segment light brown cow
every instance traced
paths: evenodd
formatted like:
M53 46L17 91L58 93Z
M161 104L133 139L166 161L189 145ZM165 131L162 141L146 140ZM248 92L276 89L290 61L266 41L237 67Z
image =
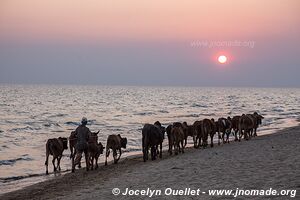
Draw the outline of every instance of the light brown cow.
M67 142L67 138L60 137L58 138L48 139L46 145L46 159L45 163L46 169L46 174L48 174L48 163L49 155L51 155L53 156L52 163L54 168L54 172L56 172L58 169L60 172L61 168L60 165L60 161L62 157L62 154L65 149L68 149ZM55 166L55 160L57 160L57 166Z
M228 142L229 144L229 136L231 132L232 126L231 119L229 116L226 120L226 118L219 118L217 124L218 122L218 145L220 145L220 139L222 139L223 143L224 144ZM226 135L226 141L225 138L225 133Z
M254 127L254 122L252 116L243 114L240 118L239 123L239 142L241 139L242 135L244 135L244 139L248 140L250 137L253 131Z
M208 135L210 135L211 141L211 147L213 147L213 137L216 131L216 127L213 118L212 120L208 119L204 119L202 122L201 130L202 132L202 144L203 148L206 148L208 144Z
M123 138L119 135L121 134L116 135L112 134L114 135L109 135L107 140L106 149L106 156L105 165L107 165L107 157L109 157L110 151L111 148L113 152L113 154L114 162L116 165L121 156L121 148L126 148L127 142L127 138L125 137ZM119 151L119 155L117 158L117 151Z
M184 141L185 137L182 127L174 126L173 127L171 131L171 135L172 134L174 138L173 145L174 145L175 155L177 155L179 153L184 153ZM180 146L181 144L181 148Z

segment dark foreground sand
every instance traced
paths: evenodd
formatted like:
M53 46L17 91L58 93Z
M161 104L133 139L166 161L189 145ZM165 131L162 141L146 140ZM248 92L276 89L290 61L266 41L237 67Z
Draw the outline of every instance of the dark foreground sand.
M111 193L113 188L120 188L121 192L125 192L125 188L136 189L161 189L163 193L165 188L182 189L188 188L195 189L199 188L203 191L207 191L211 189L234 189L238 188L249 189L267 189L271 188L279 190L283 189L298 190L295 199L299 199L300 195L300 127L293 127L271 135L257 137L249 141L235 142L203 150L190 148L183 154L175 156L169 156L164 152L163 159L144 163L141 156L142 155L124 159L117 165L112 164L106 167L102 165L99 170L87 172L84 170L77 170L75 174L70 173L44 182L33 185L23 189L0 196L0 200L11 199L123 199L151 199L147 196L115 196ZM154 196L152 199L233 199L233 197L226 196L210 196L206 193L199 196ZM235 199L292 199L288 196L275 196L255 197L243 196Z

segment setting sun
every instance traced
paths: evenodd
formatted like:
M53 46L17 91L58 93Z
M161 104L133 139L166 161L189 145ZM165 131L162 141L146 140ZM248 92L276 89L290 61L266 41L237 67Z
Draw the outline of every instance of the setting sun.
M226 63L227 61L227 57L223 55L222 55L218 57L218 62L222 64Z

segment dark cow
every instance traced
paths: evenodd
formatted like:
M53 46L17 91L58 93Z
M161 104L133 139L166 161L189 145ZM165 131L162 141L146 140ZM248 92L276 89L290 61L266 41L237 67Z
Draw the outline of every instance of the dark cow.
M99 168L98 167L98 160L100 155L103 154L104 147L100 141L99 143L97 143L89 144L88 151L89 151L90 163L91 170ZM95 162L95 167L94 164L94 160Z
M122 138L120 134L116 135L109 135L107 140L106 149L106 156L105 165L107 165L107 157L109 157L110 151L111 148L113 152L114 164L117 164L121 156L122 152L121 153L121 148L127 149L126 148L127 143L127 139L126 137ZM119 155L117 158L117 151L119 151Z
M89 166L91 169L92 171L94 168L97 169L98 167L98 160L100 155L103 154L103 150L104 148L101 142L98 142L98 135L99 131L97 132L91 132L88 143L88 149L89 163L90 161ZM95 162L95 167L94 165L94 160Z
M211 141L211 147L213 147L213 137L216 131L216 128L214 120L206 119L205 118L202 122L201 130L202 132L202 142L203 148L206 148L208 144L208 135L210 135Z
M98 166L97 161L99 156L96 158L91 156L95 156L100 152L100 149L98 149L99 152L95 152L98 146L98 134L100 131L97 132L89 132L89 137L87 145L87 154L85 160L86 158L86 170L93 169L94 167L94 166L90 164L94 161L95 158L96 162L96 167ZM78 168L81 168L81 155L79 158L79 162L75 164L75 157L76 157L78 153L75 147L76 147L77 143L77 137L75 131L73 131L70 136L69 138L69 142L71 154L70 157L72 160L72 172L75 172L75 165L78 165Z
M185 136L185 142L184 146L186 146L187 142L187 140L188 136L192 137L194 140L194 135L195 131L194 130L194 126L192 125L188 125L187 122L184 122L182 123Z
M194 148L199 148L201 145L201 141L203 137L202 128L202 121L196 121L193 123L193 127L194 135L193 133Z
M72 131L69 137L69 146L71 154L70 155L70 159L74 158L72 157L75 156L75 149L77 142L77 138L75 134L77 132L73 131ZM81 162L78 163L78 168L81 168Z
M67 138L61 137L58 138L48 139L46 145L46 159L45 163L46 169L46 174L48 174L48 163L49 155L51 155L53 156L52 163L54 168L54 172L56 172L58 168L59 172L61 170L60 165L60 161L62 157L62 154L65 149L68 149L67 140ZM57 160L57 166L55 166L55 160Z
M255 111L252 115L254 122L254 135L253 135L254 137L257 136L257 128L260 127L258 126L262 124L262 119L263 119L265 118L261 115L260 115L256 112Z
M238 139L239 125L239 121L241 117L242 116L234 116L231 120L232 129L234 133L235 139L235 141L241 141ZM239 132L240 138L241 136Z
M150 147L151 149L151 159L154 160L155 160L158 153L159 153L159 157L162 158L162 145L164 138L165 128L162 126L161 126L160 122L156 122L154 125L150 124L145 124L142 130L142 139L143 159L145 163L148 159L148 151ZM160 146L160 151L158 151L158 146Z

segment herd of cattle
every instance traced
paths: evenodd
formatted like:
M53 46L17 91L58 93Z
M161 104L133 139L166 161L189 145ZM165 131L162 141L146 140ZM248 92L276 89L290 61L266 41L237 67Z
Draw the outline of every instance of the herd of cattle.
M216 121L213 119L204 119L200 121L195 121L193 124L189 125L185 122L175 122L166 128L158 121L153 124L145 124L142 130L142 143L143 159L145 163L148 160L149 148L151 153L151 159L155 160L158 155L162 159L162 144L165 137L165 131L167 134L169 147L168 151L171 156L174 148L175 156L179 153L184 153L184 149L187 143L187 139L189 136L193 138L194 148L206 148L208 144L208 139L210 136L210 146L213 147L213 139L216 134L218 134L218 146L221 142L221 139L223 143L229 143L229 137L231 133L235 136L235 141L240 141L243 136L246 141L252 137L257 136L257 127L261 124L264 117L255 112L252 114L245 114L238 116L224 118L220 118ZM52 163L55 171L60 170L60 162L64 149L68 149L68 138L57 138L49 139L46 144L46 174L48 174L48 159L49 155L53 155ZM86 170L98 169L98 159L101 153L103 154L104 147L101 142L98 142L98 132L91 132L88 143L88 150L85 156L86 162ZM106 154L105 165L107 165L107 158L109 156L111 148L115 165L121 157L121 148L126 148L127 142L127 138L123 137L120 135L109 135L106 144ZM72 160L72 173L75 169L74 159L76 154L76 148L75 148L77 140L73 131L69 138L69 144L71 153L70 157ZM57 165L55 165L55 160L57 160ZM78 168L81 167L79 161Z

